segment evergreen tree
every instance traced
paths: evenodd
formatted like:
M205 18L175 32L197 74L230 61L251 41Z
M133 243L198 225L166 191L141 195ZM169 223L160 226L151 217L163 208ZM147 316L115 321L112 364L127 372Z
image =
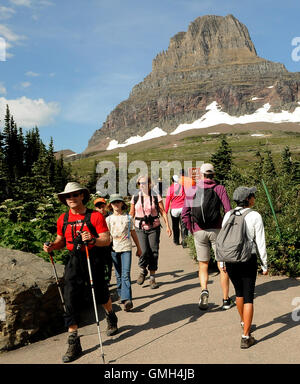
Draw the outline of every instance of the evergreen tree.
M291 176L291 180L299 189L300 181L300 163L299 161L295 161L294 163L293 161Z
M50 184L54 186L55 178L56 165L56 161L54 153L54 146L53 139L51 136L51 138L48 150L48 164L49 180Z
M284 174L290 175L292 171L293 165L291 158L291 154L290 150L288 146L286 146L283 151L281 155L281 161L280 165L281 167L281 172Z
M210 161L214 166L216 174L216 175L215 179L220 183L225 185L225 180L228 179L231 171L232 165L232 150L229 145L225 138L226 137L223 137L216 153L211 156Z
M276 177L277 175L275 167L273 160L272 154L270 150L266 150L265 153L266 156L265 156L263 164L263 177L267 179L272 179Z
M95 192L96 194L96 186L98 178L98 175L96 171L97 167L97 162L95 159L92 174L90 176L87 185L86 185L90 192L94 194ZM118 181L118 178L117 179Z
M24 150L24 159L25 173L28 175L32 174L32 167L34 163L38 160L40 152L41 142L39 131L37 127L34 128L34 129L27 131L25 139Z

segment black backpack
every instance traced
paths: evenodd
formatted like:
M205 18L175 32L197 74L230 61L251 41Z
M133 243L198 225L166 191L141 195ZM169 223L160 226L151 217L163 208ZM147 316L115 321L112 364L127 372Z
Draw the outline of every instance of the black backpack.
M200 188L198 187L194 196L193 199L191 211L191 218L193 223L197 223L201 229L205 229L212 228L217 224L221 217L220 210L221 206L221 202L219 197L214 189L217 185L213 186L215 187L209 188Z
M92 224L91 221L91 214L96 211L88 208L86 211L84 219L71 222L69 222L69 211L65 213L64 217L62 231L64 237L65 233L65 232L68 225L72 225L72 235L73 241L69 243L71 243L75 244L76 243L77 235L76 233L73 233L73 226L76 224L81 224L81 231L83 227L85 223L86 224L92 235L97 238L99 237L95 228Z

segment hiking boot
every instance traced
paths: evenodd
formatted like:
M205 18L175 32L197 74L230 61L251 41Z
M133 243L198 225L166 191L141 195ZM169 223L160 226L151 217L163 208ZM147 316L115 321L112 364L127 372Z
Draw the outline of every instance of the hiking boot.
M140 285L142 285L144 283L145 279L145 276L146 278L148 272L146 271L148 270L144 270L144 272L141 272L137 280L137 284Z
M200 297L199 306L200 309L203 310L207 310L208 308L208 300L209 294L208 290L202 290Z
M158 283L156 283L155 279L150 279L150 283L148 284L150 284L150 288L153 289L159 288L157 287L159 286Z
M128 311L127 312L131 310L133 308L133 304L131 300L126 300L124 304L124 311Z
M114 311L112 311L110 312L105 314L107 322L107 327L106 332L107 336L111 336L115 335L118 331L117 325L118 319Z
M234 306L234 303L232 299L231 298L225 299L227 300L223 299L223 302L222 309L225 310L229 309Z
M250 347L255 344L256 341L254 337L250 335L249 334L249 338L242 337L241 340L241 344L240 348L242 349L246 349Z
M68 340L68 349L66 353L62 358L62 361L65 363L71 362L81 356L82 352L82 348L80 342L80 338L77 336L77 332L73 332L69 335Z

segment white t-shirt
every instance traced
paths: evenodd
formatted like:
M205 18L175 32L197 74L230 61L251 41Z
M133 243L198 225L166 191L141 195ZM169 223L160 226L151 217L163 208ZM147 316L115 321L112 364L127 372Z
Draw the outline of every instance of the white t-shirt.
M265 271L267 270L267 256L265 239L265 235L263 221L261 216L258 212L253 210L252 212L248 213L245 217L246 229L248 237L252 240L254 240L253 249L252 248L253 253L258 253L262 263L262 270ZM230 215L230 210L225 215L223 219L222 226L226 223ZM241 208L241 213L245 212L248 208L235 207L235 210Z
M115 252L123 252L132 250L132 243L130 233L131 230L135 230L133 221L131 216L126 213L121 214L123 215L118 215L112 214L106 218L106 222L110 232L113 242L113 247L112 247ZM130 224L130 229L128 228Z

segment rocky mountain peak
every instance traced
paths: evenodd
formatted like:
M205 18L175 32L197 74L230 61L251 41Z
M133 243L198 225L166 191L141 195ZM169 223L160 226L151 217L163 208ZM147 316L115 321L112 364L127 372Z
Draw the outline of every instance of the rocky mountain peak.
M117 139L120 144L132 136L142 136L159 126L164 132L170 133L175 130L179 124L195 122L206 113L206 107L213 102L217 103L223 111L235 116L253 113L267 103L271 105L270 111L294 110L300 97L300 73L289 73L283 64L269 61L258 56L247 27L232 15L223 16L207 15L198 18L191 22L186 32L179 32L171 37L168 49L158 54L154 59L152 65L152 72L141 82L133 87L128 99L121 102L108 116L102 127L96 131L90 140L85 153L106 149L111 141Z
M162 71L167 72L180 69L189 69L199 66L203 66L224 65L234 63L250 62L258 59L254 45L251 40L249 33L245 25L239 22L232 14L225 17L210 15L207 16L199 17L190 24L187 32L180 32L171 38L168 50L157 55L153 62L153 73Z

